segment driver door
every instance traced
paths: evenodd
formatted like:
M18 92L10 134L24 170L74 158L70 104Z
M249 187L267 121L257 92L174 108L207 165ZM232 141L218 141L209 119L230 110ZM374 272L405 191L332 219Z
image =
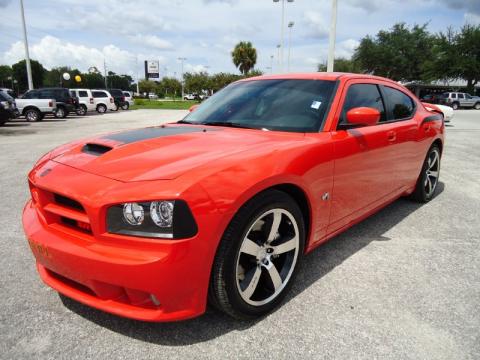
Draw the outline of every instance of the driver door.
M390 196L398 187L398 182L395 177L396 170L395 159L396 123L386 123L386 105L378 84L363 79L347 82L343 97L336 115L338 119L336 131L331 132L334 145L335 162L334 169L334 184L332 195L330 222L328 233L332 233L372 210ZM378 109L381 115L378 125L353 128L349 126L345 114L351 109L357 107L369 107Z

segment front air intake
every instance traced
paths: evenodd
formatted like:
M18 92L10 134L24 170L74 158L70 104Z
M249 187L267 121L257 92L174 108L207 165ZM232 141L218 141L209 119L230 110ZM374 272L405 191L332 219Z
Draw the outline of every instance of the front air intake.
M113 149L111 147L104 145L89 143L88 143L83 146L82 151L82 152L97 156L99 156Z

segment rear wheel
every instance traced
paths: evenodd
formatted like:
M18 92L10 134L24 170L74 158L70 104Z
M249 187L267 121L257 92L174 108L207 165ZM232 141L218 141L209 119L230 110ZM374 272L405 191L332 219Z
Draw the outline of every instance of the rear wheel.
M79 106L76 110L76 114L82 116L86 115L87 111L87 107L83 104Z
M32 122L41 120L41 114L39 110L35 109L29 109L25 111L25 117L27 121L32 121Z
M57 107L57 108L54 113L55 118L65 118L66 116L66 110L61 106L62 107Z
M122 110L128 110L129 108L129 103L128 102L126 103L125 104L121 106Z
M452 109L454 110L458 110L459 108L459 104L456 102L455 101L452 105Z
M243 319L248 319L264 315L276 307L282 300L290 288L301 261L303 253L305 238L304 222L301 210L295 201L288 194L275 190L268 190L258 195L246 203L238 212L229 225L223 236L216 255L212 271L209 293L210 302L221 310L236 318Z
M438 145L433 145L429 150L425 160L420 174L417 182L415 190L412 195L413 199L419 202L425 203L431 200L435 193L438 184L440 169L440 163L441 159L440 152Z
M97 105L97 109L96 107L97 112L102 114L106 112L107 111L107 107L104 104L101 104Z
M114 105L114 109L113 107L112 111L118 111L119 109L119 104L115 102Z

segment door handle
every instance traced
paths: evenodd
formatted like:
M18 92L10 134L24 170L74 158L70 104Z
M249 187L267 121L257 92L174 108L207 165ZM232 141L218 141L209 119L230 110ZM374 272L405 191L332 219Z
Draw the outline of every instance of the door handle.
M389 131L387 134L387 138L389 142L392 142L396 140L396 135L395 131Z

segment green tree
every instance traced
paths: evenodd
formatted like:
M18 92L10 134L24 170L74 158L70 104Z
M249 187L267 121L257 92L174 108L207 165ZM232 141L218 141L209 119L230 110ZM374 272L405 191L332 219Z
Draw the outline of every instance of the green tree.
M233 63L240 71L244 75L248 74L249 71L254 68L257 60L257 50L253 47L251 42L247 42L241 41L236 45L234 49L231 53Z
M362 73L359 64L355 61L351 59L341 58L336 58L334 62L334 70L335 72L356 73ZM321 72L326 72L327 70L327 65L326 63L324 64L319 64L318 67L318 71Z
M426 69L427 59L431 58L432 54L432 44L435 40L435 37L427 31L427 24L421 25L415 25L410 29L404 22L393 25L392 29L379 31L375 37L368 36L362 39L354 54L353 59L359 66L361 71L387 77L399 81L429 80Z
M186 92L195 93L200 93L204 90L209 90L211 87L211 80L207 72L201 72L199 73L184 73L184 79Z
M175 97L178 95L176 94L181 94L181 82L177 79L173 77L164 77L157 86L157 93L159 96L166 97Z
M127 75L119 75L111 71L109 71L107 75L107 86L110 88L118 88L124 90L130 90L131 86L133 82L133 78L131 76Z
M25 92L28 88L28 83L26 65L26 60L22 60L12 65L12 71L14 79L18 81L19 92ZM30 60L31 65L33 86L36 88L43 86L43 81L44 75L46 71L40 62L34 60Z
M217 73L212 76L211 77L211 88L215 93L229 84L238 80L242 78L242 76L236 74L226 73Z
M155 91L157 86L155 82L148 80L140 80L139 83L139 91L142 93L147 93L147 94Z
M480 25L465 25L458 33L451 28L444 33L439 33L432 48L433 54L432 58L427 64L427 70L430 76L436 79L446 80L459 79L463 79L467 81L467 91L473 93L475 85L479 83L480 79Z
M81 72L77 69L73 69L69 67L66 66L56 67L44 72L43 86L50 87L58 87L58 86L70 88L80 87L84 87L84 85L80 84L75 81L75 76L79 74L82 78ZM70 73L70 80L63 80L63 73ZM82 80L83 83L83 77Z
M93 89L101 89L105 88L105 84L104 77L98 72L92 72L90 73L86 73L81 75L82 79L82 87Z
M11 87L11 83L12 69L10 66L6 65L0 65L0 83L2 87Z

